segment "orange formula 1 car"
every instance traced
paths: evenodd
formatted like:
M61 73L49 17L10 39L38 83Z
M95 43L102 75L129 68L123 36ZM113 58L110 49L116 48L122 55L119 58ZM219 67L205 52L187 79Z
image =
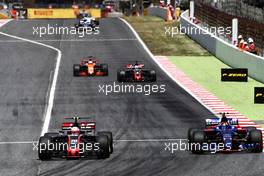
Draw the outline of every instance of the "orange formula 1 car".
M73 67L73 75L76 76L108 76L108 65L106 64L100 64L97 62L95 57L91 56L88 57L83 59L82 59L80 64L74 64Z

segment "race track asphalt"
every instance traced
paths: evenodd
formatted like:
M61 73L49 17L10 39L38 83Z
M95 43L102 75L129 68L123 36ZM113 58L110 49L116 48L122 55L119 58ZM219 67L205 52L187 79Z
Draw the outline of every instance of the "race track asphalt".
M41 37L32 34L33 27L46 26L47 24L68 27L75 25L73 20L49 20L15 21L9 23L1 29L2 32L34 40L56 47L62 51L62 56L49 131L55 131L59 130L64 117L77 116L84 116L88 114L95 114L97 125L97 130L108 130L113 132L114 138L114 152L109 159L103 160L90 159L86 160L70 160L56 159L49 161L39 161L37 155L37 151L33 151L33 144L0 144L0 175L102 175L125 176L158 175L162 176L173 175L263 175L263 154L238 153L228 154L216 154L194 155L186 151L178 151L173 154L165 149L165 142L156 142L151 139L186 139L188 127L199 127L203 125L203 119L213 115L168 77L151 59L130 30L120 19L101 19L100 24L100 35L89 35L82 38L72 35L54 35ZM0 75L1 100L0 113L1 111L0 136L1 142L37 141L43 125L43 116L45 108L46 97L51 80L50 75L54 69L56 52L41 46L19 41L15 41L11 38L0 35L1 46L0 50L1 54ZM152 84L165 85L165 93L153 93L148 96L141 93L113 93L106 95L99 91L99 85L113 85L116 80L116 71L128 63L137 60L145 63L146 67L155 69L157 73L157 82ZM109 63L109 77L72 77L72 66L82 58L90 55L98 57L102 63ZM125 141L127 140L143 140L141 141Z

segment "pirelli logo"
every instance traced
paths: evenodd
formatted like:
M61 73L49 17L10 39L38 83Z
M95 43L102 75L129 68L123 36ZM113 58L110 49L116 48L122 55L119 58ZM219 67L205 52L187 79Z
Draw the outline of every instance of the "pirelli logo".
M52 16L53 15L53 11L51 10L34 10L34 15L39 16Z
M248 69L242 68L224 68L222 69L221 70L221 81L232 81L243 82L247 82L248 80Z
M254 103L257 104L264 104L264 87L255 87L254 94Z
M224 73L223 76L232 77L247 77L247 74L243 74L233 73L226 74L228 73Z

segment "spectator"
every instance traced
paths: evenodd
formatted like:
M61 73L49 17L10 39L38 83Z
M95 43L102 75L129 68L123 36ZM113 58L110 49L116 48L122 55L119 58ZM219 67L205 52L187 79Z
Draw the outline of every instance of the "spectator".
M248 39L249 47L249 52L255 54L257 54L254 42L255 41L251 38Z
M10 11L10 14L12 18L16 19L17 17L17 10L16 10L12 8Z
M165 1L160 1L160 4L159 4L161 8L164 8L165 7L164 2Z
M238 41L236 46L241 49L245 46L243 46L244 44L244 40L242 35L239 35L238 37Z
M177 5L175 11L176 11L175 15L176 13L176 20L178 21L180 18L180 12L181 14L180 10L181 10L179 6L180 5Z
M249 47L247 41L244 41L242 47L240 48L244 51L249 51Z
M174 21L175 17L175 12L174 7L170 4L168 4L169 10L171 14L171 16L173 19Z

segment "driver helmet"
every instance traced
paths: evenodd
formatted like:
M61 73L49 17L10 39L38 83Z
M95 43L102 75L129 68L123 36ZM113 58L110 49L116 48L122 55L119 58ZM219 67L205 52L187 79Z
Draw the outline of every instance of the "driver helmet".
M226 116L226 113L223 113L222 116L221 121L221 125L228 125L228 123L229 125L228 120Z
M93 60L91 59L89 59L88 63L91 64L93 63Z
M222 121L221 126L228 126L228 122L223 122Z
M72 127L71 130L71 134L75 135L79 135L80 133L80 131L78 127Z

